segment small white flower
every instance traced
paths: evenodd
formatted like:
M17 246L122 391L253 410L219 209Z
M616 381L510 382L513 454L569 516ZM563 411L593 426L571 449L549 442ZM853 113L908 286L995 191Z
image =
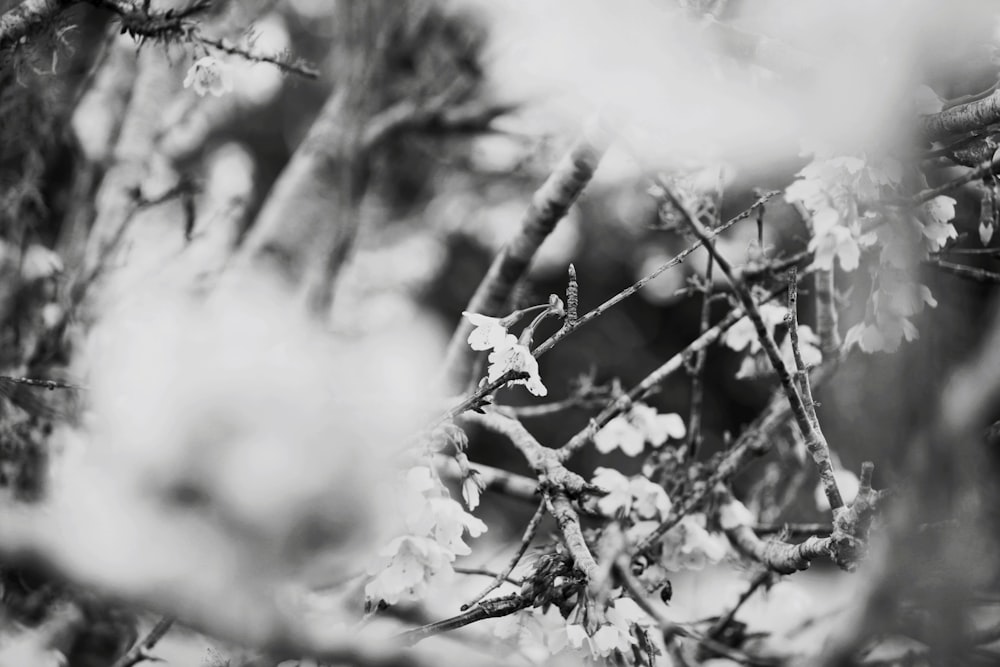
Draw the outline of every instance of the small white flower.
M957 230L949 221L954 218L956 200L946 196L938 196L923 205L926 217L922 232L927 239L931 250L938 250L951 238L957 238Z
M595 446L599 452L607 454L617 448L629 456L636 456L642 453L644 446L645 438L641 431L624 415L619 415L610 420L594 437Z
M602 453L608 453L617 448L630 457L641 454L647 442L656 448L670 439L682 439L686 432L685 426L680 416L674 413L660 414L653 407L640 403L635 403L626 415L620 415L610 420L594 437L595 447Z
M470 471L469 475L463 479L461 491L466 504L470 511L476 509L480 502L480 497L484 487L482 480L480 480L479 475L476 471Z
M629 650L632 644L636 641L633 637L630 631L611 624L607 624L600 627L591 638L591 649L594 657L606 657L611 655L615 650L625 652Z
M32 244L27 249L22 260L22 275L28 282L50 277L63 271L64 267L60 256L52 250L38 244Z
M507 340L513 339L513 343L506 347L495 347L488 357L488 381L494 382L509 371L528 373L528 378L516 380L512 383L525 385L529 392L537 396L547 396L547 389L542 382L539 373L538 362L527 347L516 342L516 338L508 333Z
M228 65L217 58L210 56L206 56L197 60L188 71L183 83L184 88L192 88L196 94L203 97L207 92L217 97L231 91L233 87L232 77Z
M640 519L664 518L669 514L672 504L665 490L661 486L643 477L639 476L632 479L629 484L629 489L633 499L632 508Z
M629 415L630 419L652 446L659 447L669 439L682 439L686 434L686 429L682 418L676 413L659 414L653 407L638 402L633 407Z
M597 505L600 512L607 517L613 518L621 512L627 514L631 508L632 498L631 487L629 479L616 470L611 468L597 467L591 484L609 492L598 500Z
M986 224L985 222L981 222L978 229L980 241L984 247L989 245L994 233L994 228L993 224Z
M495 349L509 346L508 332L500 319L479 314L462 311L462 315L468 319L475 327L468 337L468 343L473 350L482 351ZM510 336L516 344L516 337Z
M663 538L664 547L661 563L667 570L676 571L683 569L700 570L708 564L717 563L725 557L729 549L729 542L723 535L709 532L704 528L707 522L704 514L698 513L685 516L679 524L666 533Z
M614 600L606 613L606 617L609 622L618 627L627 630L634 624L652 624L653 622L632 598L626 597L622 597Z
M380 551L377 558L369 569L369 574L375 575L365 588L365 594L368 599L374 601L382 600L391 605L403 600L422 598L430 578L451 570L450 561L455 557L450 555L438 544L431 539L408 536L404 536L395 539Z
M725 335L724 343L732 349L737 351L745 349L749 346L751 354L762 348L754 324L749 317L743 317L732 326ZM764 303L759 306L759 311L766 328L773 338L775 328L778 324L782 323L787 312L787 308L776 304Z
M486 524L476 517L466 512L459 503L450 498L433 498L428 501L435 519L435 523L432 535L439 544L454 555L469 555L472 551L463 540L463 533L467 531L471 537L476 537L486 532L487 528Z

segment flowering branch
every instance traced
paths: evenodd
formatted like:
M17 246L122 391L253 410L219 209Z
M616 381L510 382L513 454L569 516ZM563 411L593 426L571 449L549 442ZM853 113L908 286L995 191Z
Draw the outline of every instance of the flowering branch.
M576 510L570 505L569 496L578 496L585 491L595 491L583 478L564 467L557 451L544 447L515 419L492 411L483 415L473 414L466 417L469 421L478 423L506 436L520 451L539 478L546 506L558 525L564 541L578 569L587 577L588 585L597 590L601 584L600 570L584 539Z
M476 291L465 310L489 316L499 315L505 306L515 286L523 277L540 246L589 183L608 145L608 140L597 132L592 132L595 136L581 136L574 144L546 181L535 193L528 209L521 221L518 233L508 242L497 256ZM461 386L466 382L471 368L473 353L465 343L472 328L471 322L461 321L451 339L445 359L445 374L455 386Z
M734 308L726 317L648 375L626 394L621 395L603 409L596 417L592 418L588 426L577 433L558 450L561 459L566 460L592 440L596 433L614 417L628 409L634 401L638 400L650 393L676 371L682 369L687 358L714 343L730 328L745 315L742 309ZM776 290L769 295L766 300L773 298L783 290Z

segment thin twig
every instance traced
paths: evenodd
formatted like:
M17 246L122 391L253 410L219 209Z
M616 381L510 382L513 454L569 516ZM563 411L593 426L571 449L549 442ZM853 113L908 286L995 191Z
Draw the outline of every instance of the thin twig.
M688 440L684 455L690 460L696 459L701 439L701 425L703 405L704 383L704 373L706 354L706 348L702 348L695 355L691 370L691 399L688 426ZM708 330L710 318L712 290L712 274L714 266L714 258L709 254L705 277L706 282L702 299L699 330L699 335L703 335Z
M459 574L473 575L494 578L499 576L501 574L487 569L479 568L473 568L458 566L453 566L453 571ZM520 587L523 583L523 580L518 578L508 576L503 578L503 581Z
M691 370L691 399L688 426L689 433L687 445L683 454L690 460L696 460L701 441L701 428L704 392L704 373L707 351L703 349L696 353ZM699 329L699 336L704 334L709 328L713 290L714 256L708 251L708 256L705 274L705 283L702 298ZM720 168L718 172L714 213L713 229L721 225L721 213L724 190L723 170ZM762 203L759 208L764 208ZM714 240L709 242L714 245Z
M144 661L158 660L148 653L164 637L174 624L175 618L171 616L162 616L147 635L131 647L128 652L116 661L112 667L130 667Z
M764 535L781 533L787 535L791 538L815 536L825 536L832 533L833 528L830 524L820 523L775 523L773 524L758 524L752 527L753 531L758 535Z
M797 279L796 270L793 266L788 275L788 312L785 319L796 369L796 380L805 409L814 429L820 429L815 409L815 404L809 382L809 374L802 358L798 332L797 303Z
M719 639L740 609L761 586L770 586L774 579L774 574L768 570L764 570L755 576L748 587L742 594L734 606L725 614L717 620L707 632L707 637L714 639Z
M709 245L707 247L713 254L720 269L726 275L754 325L760 342L778 376L800 428L807 447L819 469L821 478L831 509L835 512L844 505L834 474L828 446L821 430L812 421L801 397L783 361L780 353L763 320L758 307L745 283L736 277L730 264L716 249ZM688 216L688 225L695 236L704 242L707 238L707 232L693 216Z
M960 277L969 279L978 282L992 284L1000 284L1000 273L980 268L957 264L937 258L934 258L926 261L931 265Z
M405 646L414 644L425 638L457 629L488 618L496 618L509 615L532 606L533 601L516 594L484 601L475 607L450 618L425 625L418 628L401 633L394 638L397 642Z
M989 174L996 173L997 168L1000 168L1000 154L994 158L985 162L964 174L943 184L936 187L923 190L907 200L911 204L919 204L927 202L940 195L947 193L972 181L983 177Z
M671 375L684 367L685 359L717 341L723 334L745 315L742 309L734 308L726 317L690 344L686 348L669 359L649 374L626 394L620 396L608 405L595 417L591 419L587 427L578 432L558 450L563 461L567 459L593 439L597 432L614 417L626 410L634 403L652 392ZM784 291L783 288L772 291L762 302L771 300Z
M506 567L502 571L497 573L493 581L480 593L467 604L462 605L461 610L464 611L479 603L489 594L501 586L505 581L509 581L509 577L527 550L536 533L545 512L545 502L540 503L523 534L518 548Z
M574 331L602 314L625 299L636 293L646 285L667 270L681 263L692 253L703 245L700 241L690 246L660 266L650 273L584 315L572 323L568 323L561 329L536 348L532 353L539 358L560 341ZM758 206L781 193L777 191L770 191L763 195L749 207L720 226L709 234L709 238L714 239L735 224L750 217Z

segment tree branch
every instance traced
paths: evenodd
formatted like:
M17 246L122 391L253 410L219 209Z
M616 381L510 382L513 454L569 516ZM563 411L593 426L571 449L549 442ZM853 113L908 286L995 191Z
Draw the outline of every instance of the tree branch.
M49 26L66 9L80 0L25 0L0 16L0 51L24 39L30 37Z
M589 183L608 145L608 141L598 129L577 140L543 185L536 191L515 235L504 247L493 262L465 310L471 312L491 316L500 315L515 287L526 273L538 249ZM452 386L460 388L467 382L474 356L466 341L472 329L472 323L463 319L459 324L450 341L446 355L444 372Z

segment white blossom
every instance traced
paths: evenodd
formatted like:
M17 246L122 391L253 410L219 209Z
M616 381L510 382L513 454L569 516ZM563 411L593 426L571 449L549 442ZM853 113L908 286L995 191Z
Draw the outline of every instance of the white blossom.
M202 96L208 93L218 97L231 91L233 87L232 77L228 65L217 58L210 56L206 56L197 60L188 71L183 83L184 88L192 88L197 95Z

